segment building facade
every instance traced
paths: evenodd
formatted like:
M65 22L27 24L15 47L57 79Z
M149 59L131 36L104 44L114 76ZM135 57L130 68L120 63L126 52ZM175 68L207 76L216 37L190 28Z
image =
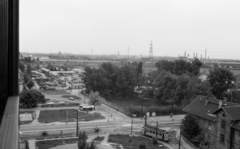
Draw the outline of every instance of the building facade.
M197 118L198 122L199 125L204 135L204 142L207 142L209 149L240 149L240 105L233 103L225 101L223 101L211 98L204 96L199 96L183 109L186 113L191 115Z

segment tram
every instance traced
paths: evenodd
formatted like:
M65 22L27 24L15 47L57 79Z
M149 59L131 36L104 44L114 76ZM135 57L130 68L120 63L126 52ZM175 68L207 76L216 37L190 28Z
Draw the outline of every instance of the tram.
M153 137L154 139L154 137L162 141L168 142L169 140L169 134L170 136L169 132L168 132L165 130L158 128L155 126L156 127L147 124L147 125L143 127L142 131L143 135L150 136L148 137Z

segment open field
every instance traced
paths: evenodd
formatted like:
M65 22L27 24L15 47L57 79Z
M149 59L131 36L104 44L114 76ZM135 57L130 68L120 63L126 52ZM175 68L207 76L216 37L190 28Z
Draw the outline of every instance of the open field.
M134 136L130 137L129 135L112 135L114 134L110 135L109 136L108 142L111 143L113 143L117 145L112 145L117 149L122 149L118 146L120 145L124 146L122 147L126 149L130 147L132 148L130 149L139 149L139 145L142 141L143 142L146 144L146 148L149 149L168 149L165 147L166 148L162 147L162 148L158 146L162 144L160 144L154 145L152 139L145 138L140 136Z
M45 90L41 92L43 92L43 93L51 95L62 95L71 94L65 90Z
M68 122L72 122L76 121L77 115L77 110L73 109L64 109L60 110L48 110L40 111L40 114L38 120L40 123L44 123L61 122L66 122L67 120L67 112L68 114ZM89 121L103 119L105 118L100 114L98 113L88 114L85 112L79 112L78 110L78 117L79 121Z
M142 100L135 97L129 98L118 97L114 97L109 100L106 100L102 98L98 100L102 103L111 107L129 116L131 116L131 114L136 114L137 117L140 117L144 115L142 114L148 112L150 113L155 112L157 116L170 115L171 112L173 112L173 114L183 114L182 107L175 106L174 105L173 110L171 106L162 105L156 101L148 100Z
M38 149L48 149L58 146L66 144L70 144L75 143L78 141L78 138L71 138L69 139L64 139L52 140L40 141L36 142L36 147L38 147Z

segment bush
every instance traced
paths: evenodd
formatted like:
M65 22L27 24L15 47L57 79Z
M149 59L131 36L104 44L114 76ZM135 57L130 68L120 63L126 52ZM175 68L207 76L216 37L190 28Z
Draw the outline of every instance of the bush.
M49 135L47 131L42 131L41 134L41 136L45 137Z
M125 109L127 110L128 110L128 111L127 115L136 114L138 118L139 117L142 116L142 112L144 113L149 112L151 113L154 112L156 113L156 116L169 115L172 111L172 107L170 106L155 106L143 107L143 111L142 111L142 107L140 106L133 106L129 109ZM174 107L173 110L173 114L184 114L183 110L182 112L182 107Z
M20 94L20 103L22 107L31 108L36 107L38 103L43 103L45 101L45 97L40 91L32 89L28 89L30 90L23 90Z
M156 139L155 136L152 140L154 145L157 145L158 143L157 137Z
M141 142L139 145L139 149L146 149L147 148L145 142Z

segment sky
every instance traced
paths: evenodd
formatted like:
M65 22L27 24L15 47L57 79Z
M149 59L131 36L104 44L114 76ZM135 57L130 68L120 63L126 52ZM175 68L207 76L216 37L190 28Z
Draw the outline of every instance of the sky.
M53 53L59 53L57 52L80 54L107 55L113 54L128 55L128 50L130 55L149 55L150 45L152 40L153 56L183 56L185 51L189 54L189 57L193 57L193 53L198 53L198 56L205 57L205 49L207 49L207 55L211 58L240 59L240 0L176 0L69 0L20 0L20 52Z

